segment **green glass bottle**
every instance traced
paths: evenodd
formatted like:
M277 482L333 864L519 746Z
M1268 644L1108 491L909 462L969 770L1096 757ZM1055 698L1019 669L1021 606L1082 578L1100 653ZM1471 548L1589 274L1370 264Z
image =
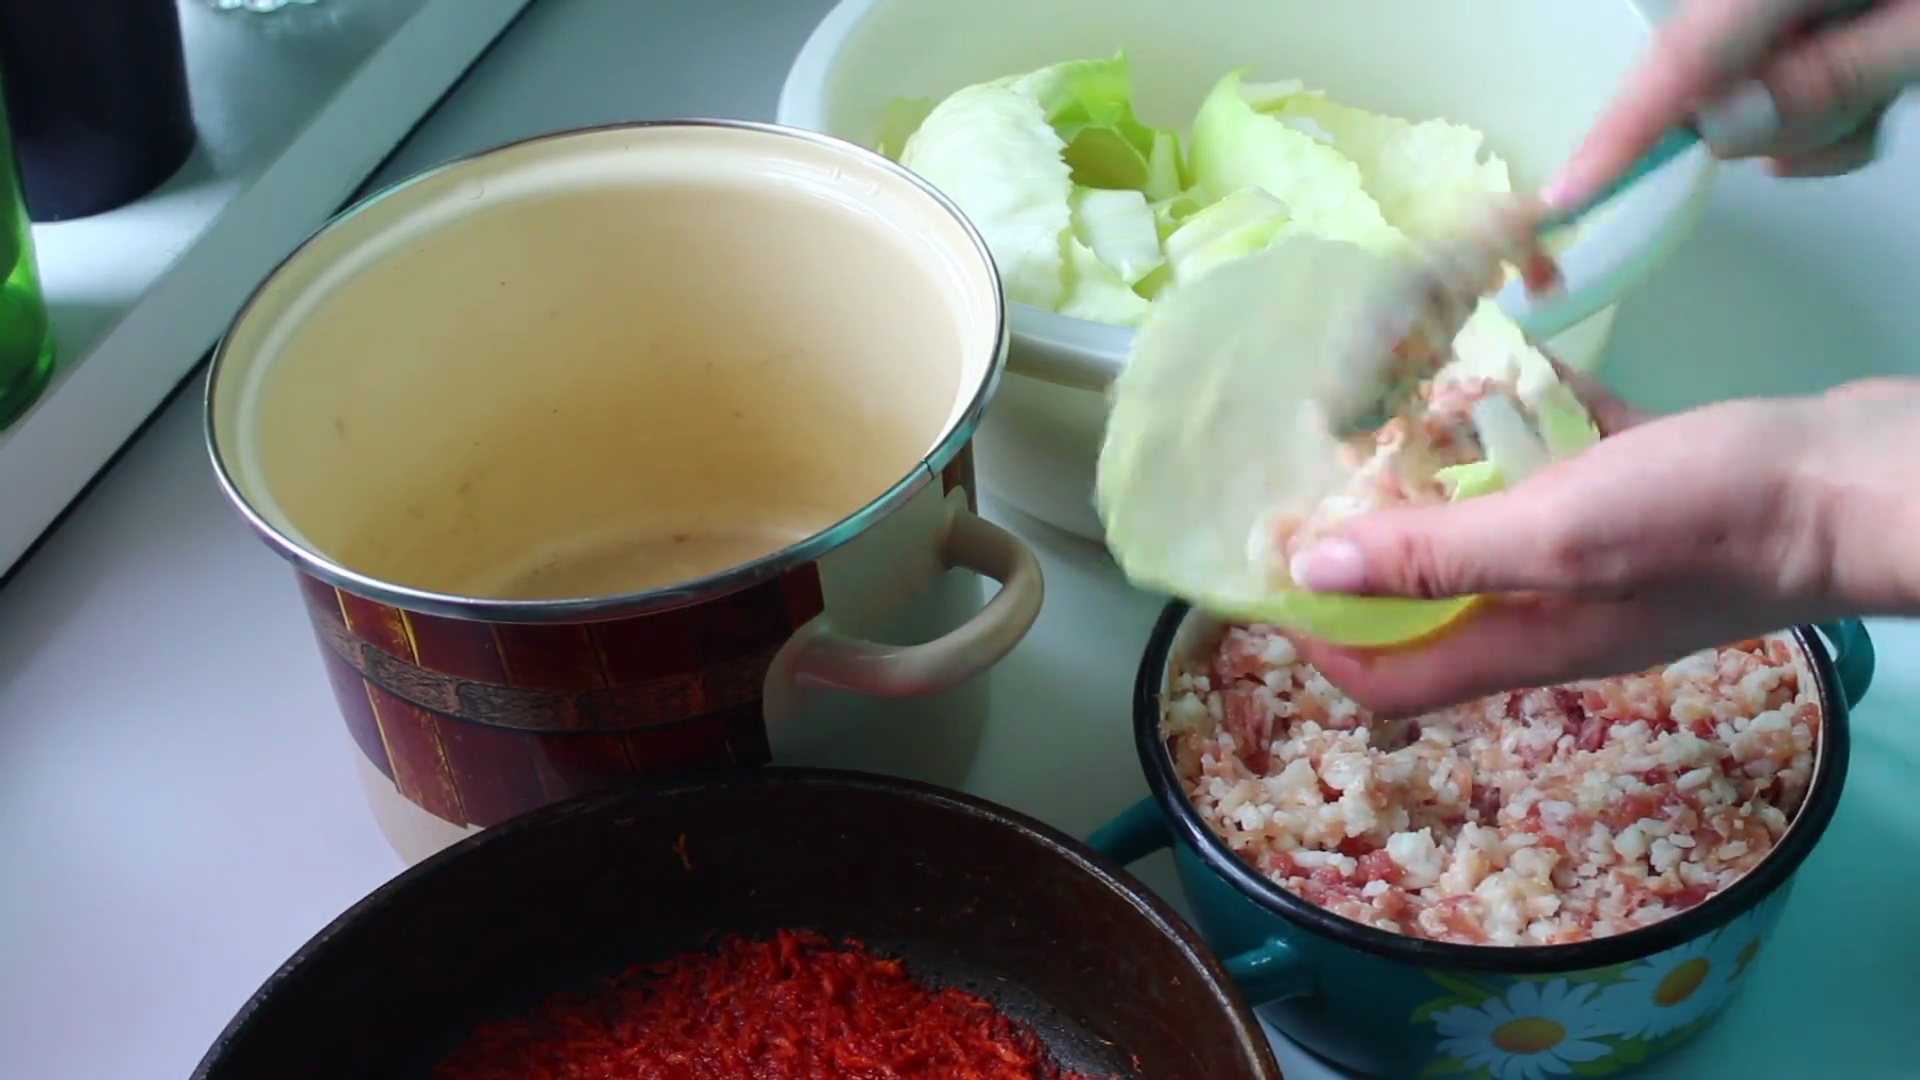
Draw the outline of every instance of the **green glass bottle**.
M0 101L0 273L5 275L0 281L0 431L22 416L44 391L52 375L55 354L54 341L36 267L29 216L24 203L10 129L3 105Z

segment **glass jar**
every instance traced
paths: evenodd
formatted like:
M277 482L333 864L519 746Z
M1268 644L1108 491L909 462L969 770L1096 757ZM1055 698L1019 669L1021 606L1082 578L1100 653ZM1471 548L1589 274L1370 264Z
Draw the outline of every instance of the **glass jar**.
M289 6L314 3L316 0L206 0L207 5L217 10L243 10L257 12L273 12Z
M29 216L25 206L4 103L0 101L0 275L0 365L0 431L5 429L26 412L44 391L51 379L55 355L54 340L38 275Z

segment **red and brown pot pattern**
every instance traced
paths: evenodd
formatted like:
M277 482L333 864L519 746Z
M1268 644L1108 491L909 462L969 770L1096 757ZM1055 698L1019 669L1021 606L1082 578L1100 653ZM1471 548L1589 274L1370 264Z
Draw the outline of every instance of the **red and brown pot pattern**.
M680 607L599 622L548 624L498 623L433 615L382 604L296 571L333 688L355 745L406 799L444 821L464 827L489 827L525 811L637 776L692 769L758 766L771 759L761 702L765 677L775 654L793 633L824 608L817 565L807 562L777 578ZM973 467L968 446L940 473L944 492L961 486L973 502Z

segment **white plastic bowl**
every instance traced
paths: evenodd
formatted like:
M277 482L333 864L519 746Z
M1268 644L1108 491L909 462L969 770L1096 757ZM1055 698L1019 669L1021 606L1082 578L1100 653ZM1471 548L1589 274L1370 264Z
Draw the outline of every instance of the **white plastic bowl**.
M1408 0L1219 0L1182 6L1152 0L843 0L813 32L788 75L778 106L778 121L872 145L886 104L896 96L942 97L963 86L1069 59L1109 55L1124 46L1134 64L1136 104L1145 121L1184 130L1208 89L1231 68L1251 67L1250 80L1297 78L1347 104L1411 118L1444 117L1483 129L1522 187L1540 183L1569 154L1651 36L1648 16L1631 0L1475 0L1471 5ZM984 485L1033 517L1091 538L1101 538L1090 496L1109 386L1125 360L1132 332L1015 304L1009 372L975 442ZM1618 298L1669 256L1692 229L1712 184L1713 161L1698 149L1641 184L1588 221L1561 262L1570 288L1552 303L1532 309L1516 285L1500 298L1531 333L1574 367L1592 369L1603 351Z

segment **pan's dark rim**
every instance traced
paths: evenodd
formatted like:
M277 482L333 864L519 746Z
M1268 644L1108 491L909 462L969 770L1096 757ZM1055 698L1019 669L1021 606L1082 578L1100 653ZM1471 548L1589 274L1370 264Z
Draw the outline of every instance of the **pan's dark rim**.
M1192 610L1185 602L1173 601L1163 611L1152 631L1136 679L1133 704L1136 749L1151 792L1182 842L1196 852L1205 864L1260 907L1294 925L1344 945L1391 960L1442 970L1464 969L1506 974L1551 974L1591 970L1639 960L1699 938L1747 912L1784 885L1800 867L1832 819L1843 789L1849 757L1848 709L1830 655L1810 627L1795 628L1790 634L1814 671L1824 721L1821 744L1806 800L1772 853L1741 879L1701 904L1649 926L1613 936L1560 945L1514 946L1471 945L1434 941L1386 931L1335 914L1273 883L1238 856L1203 822L1186 797L1160 734L1162 688L1178 632Z
M208 1080L227 1052L279 988L299 977L303 969L384 906L429 877L487 847L550 828L561 822L601 812L609 805L656 801L695 792L750 791L774 787L810 787L869 792L944 807L1014 832L1062 857L1122 897L1163 936L1174 940L1187 963L1204 977L1206 991L1226 1014L1255 1072L1265 1080L1281 1080L1281 1074L1261 1026L1217 959L1185 920L1128 872L1073 837L1018 811L957 791L915 781L847 770L767 766L754 769L678 774L590 794L535 810L462 840L397 875L348 908L306 942L259 987L221 1032L193 1072L190 1080Z

